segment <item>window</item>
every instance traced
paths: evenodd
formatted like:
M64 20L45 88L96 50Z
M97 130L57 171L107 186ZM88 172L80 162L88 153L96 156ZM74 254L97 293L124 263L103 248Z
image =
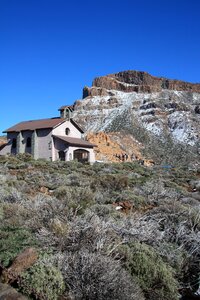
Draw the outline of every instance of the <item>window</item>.
M31 147L31 139L32 138L28 137L26 143L26 147Z
M51 150L52 150L52 142L51 140L48 144L48 149Z
M65 129L65 134L68 135L69 135L70 131L70 129L68 128Z
M15 149L17 145L17 143L16 138L13 138L12 143L12 148Z

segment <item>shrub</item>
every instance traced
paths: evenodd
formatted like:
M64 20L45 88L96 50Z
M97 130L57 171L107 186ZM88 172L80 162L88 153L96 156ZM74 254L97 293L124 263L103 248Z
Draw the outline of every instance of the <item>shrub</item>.
M36 245L36 241L33 236L31 232L26 229L22 228L2 227L0 229L0 261L3 265L5 267L9 266L10 262L23 250L27 247L31 246Z
M98 217L103 217L105 218L106 216L110 217L108 216L112 213L113 209L111 206L102 204L96 204L90 207L91 212L95 213Z
M102 189L117 190L121 191L122 190L128 186L128 177L126 176L117 174L117 175L110 174L108 175L103 175L95 179L91 184L91 188L95 190L96 190L96 186L100 186Z
M16 227L20 227L24 225L23 214L23 206L21 209L20 205L19 205L15 203L0 203L0 208L2 212L1 217L2 217L1 226L12 227L12 228Z
M189 258L188 259L188 255L185 249L174 243L168 243L164 241L163 241L157 245L156 248L157 251L165 262L167 263L175 270L176 274L176 278L178 278L180 282L182 278L184 273L184 269L187 269L188 272L188 266L187 262Z
M81 214L85 211L84 210L94 204L94 195L90 188L88 187L80 187L76 186L67 187L65 186L61 186L55 190L54 195L59 199L66 203L68 209L78 210L78 213Z
M168 265L164 263L159 255L155 251L152 247L143 244L137 243L130 243L132 244L120 246L119 250L124 258L126 267L129 271L131 275L136 276L143 291L147 298L153 300L169 300L178 299L177 292L178 288L176 280L174 279L174 275L172 269Z
M105 300L143 300L144 298L140 289L138 285L134 279L121 267L119 262L113 260L109 257L103 256L97 253L91 253L86 251L77 252L68 254L64 262L62 271L69 288L69 294L76 299Z
M28 153L26 153L20 154L22 153L18 154L17 153L16 158L24 162L29 162L33 160L33 159L32 155Z
M65 289L65 286L62 274L61 274L60 270L51 264L47 263L42 257L38 262L28 270L21 275L18 283L20 288L23 293L29 296L32 296L37 299L52 300L56 300L61 295L62 295Z

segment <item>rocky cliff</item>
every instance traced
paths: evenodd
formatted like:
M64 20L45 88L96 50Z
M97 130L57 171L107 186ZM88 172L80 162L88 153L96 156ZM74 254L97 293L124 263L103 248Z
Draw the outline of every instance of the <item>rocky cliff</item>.
M200 83L197 84L163 78L157 78L145 72L131 71L126 71L97 78L94 80L91 88L87 87L83 88L83 99L76 101L74 115L75 119L84 127L87 132L105 132L114 134L122 133L126 135L130 134L134 139L143 144L143 148L147 149L151 143L153 145L150 152L156 149L155 145L158 145L158 142L162 143L161 148L167 143L173 147L178 144L182 147L187 147L196 158L199 154L200 110Z
M95 96L99 95L102 96L109 95L113 95L108 91L112 90L116 90L124 92L137 92L147 93L160 92L164 89L165 90L169 90L184 91L200 93L200 83L195 83L197 84L182 81L156 77L151 75L146 72L134 71L124 71L126 72L121 72L114 74L108 74L110 75L95 78L91 88L85 87L83 91L83 98L90 96Z

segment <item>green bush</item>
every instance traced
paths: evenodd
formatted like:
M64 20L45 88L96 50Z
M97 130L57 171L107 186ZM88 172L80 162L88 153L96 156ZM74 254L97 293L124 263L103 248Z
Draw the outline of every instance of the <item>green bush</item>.
M104 189L115 190L121 191L122 190L128 186L128 177L120 174L115 175L111 174L107 175L102 175L97 177L91 184L91 188L94 190L96 190L97 185L98 186Z
M22 228L2 227L0 229L0 261L3 265L5 267L9 266L10 262L22 251L27 247L36 245L36 241L33 236L31 232L26 229Z
M62 274L59 269L54 266L46 261L42 257L37 263L24 273L20 276L19 285L21 291L25 294L33 297L37 299L48 300L56 300L61 295L62 295L65 289L65 286Z
M65 202L69 211L70 209L74 210L79 210L77 211L81 214L83 213L85 209L89 207L95 203L94 199L94 195L92 191L89 187L82 187L70 186L72 187L64 186L59 186L54 192L54 196L59 199Z
M33 160L33 158L31 154L27 153L23 153L23 154L20 153L16 155L17 159L18 159L24 162L29 162Z
M157 254L153 248L145 244L141 244L136 242L128 245L124 245L120 247L119 251L120 251L125 260L125 266L129 271L131 275L137 278L141 288L148 299L155 300L174 300L178 299L177 290L178 292L178 286L176 281L174 277L173 271L171 267L164 263L160 256Z

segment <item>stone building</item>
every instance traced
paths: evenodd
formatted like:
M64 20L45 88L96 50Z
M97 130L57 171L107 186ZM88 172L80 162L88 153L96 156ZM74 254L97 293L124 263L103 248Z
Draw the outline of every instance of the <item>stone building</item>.
M45 119L21 122L11 127L4 131L7 135L7 144L0 149L0 155L11 154L15 155L19 153L30 153L35 160L41 158L54 161L58 160L67 161L74 160L76 159L81 162L88 162L93 163L95 160L94 145L87 141L83 137L83 131L77 123L72 118L73 106L64 106L59 109L60 113L60 117Z

